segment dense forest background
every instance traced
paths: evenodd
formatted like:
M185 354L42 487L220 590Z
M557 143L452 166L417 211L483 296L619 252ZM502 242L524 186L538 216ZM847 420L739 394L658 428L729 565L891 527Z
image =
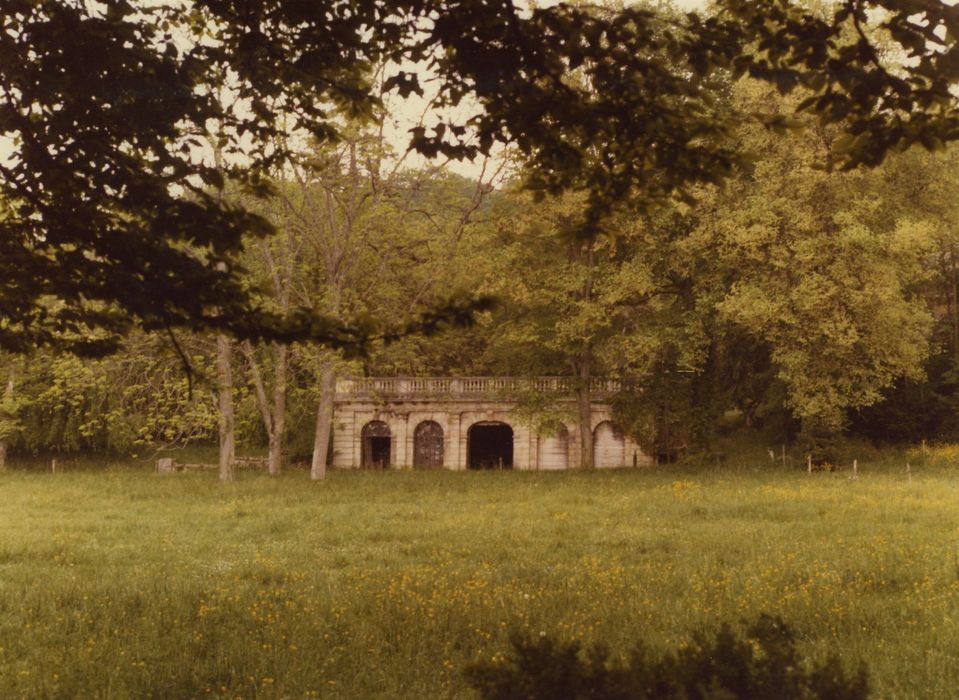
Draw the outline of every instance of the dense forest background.
M384 135L388 111L369 121L345 125L339 142L305 147L294 164L274 173L273 195L254 200L227 181L215 195L253 208L276 226L277 236L250 239L238 266L263 307L281 312L305 305L382 335L365 355L349 355L318 345L239 342L222 335L131 331L118 353L94 360L46 348L27 355L1 355L0 451L28 454L92 451L134 454L195 443L216 443L226 409L239 445L270 448L272 463L327 452L334 380L345 375L410 375L611 376L629 378L633 388L615 399L620 422L641 444L658 453L706 448L718 432L733 427L764 430L776 441L800 440L817 450L846 434L882 441L950 440L959 437L959 200L959 160L955 149L914 149L890 156L877 168L834 173L828 163L844 135L813 117L779 131L744 117L731 137L748 158L723 187L702 187L687 201L612 210L584 236L578 215L585 205L579 195L541 196L527 185L536 178L507 152L485 162L475 180L454 174L442 163L412 167ZM717 96L731 112L747 115L761 109L791 115L800 96L782 96L770 85L745 79L727 83ZM406 335L403 330L429 308L478 294L497 300L471 324L453 325L434 335ZM537 396L524 399L531 420L547 423L553 408Z

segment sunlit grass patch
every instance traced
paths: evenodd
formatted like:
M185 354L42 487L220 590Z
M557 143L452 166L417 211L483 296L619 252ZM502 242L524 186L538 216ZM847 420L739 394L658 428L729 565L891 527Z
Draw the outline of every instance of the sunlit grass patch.
M234 697L469 697L462 668L505 652L511 630L605 644L621 656L641 638L655 650L687 644L695 630L754 618L760 611L782 616L795 628L802 653L819 660L834 652L853 666L865 660L878 697L951 697L959 682L959 481L951 470L925 466L906 474L902 454L890 454L887 461L864 461L855 480L848 471L812 474L731 457L726 465L587 473L334 472L320 485L296 471L274 480L248 471L234 484L219 485L212 474L156 475L141 467L47 473L11 471L0 477L0 697L123 697L139 695Z

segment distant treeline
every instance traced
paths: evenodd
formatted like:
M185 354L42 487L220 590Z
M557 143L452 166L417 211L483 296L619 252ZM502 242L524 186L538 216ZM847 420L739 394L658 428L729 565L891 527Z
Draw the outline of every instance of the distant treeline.
M530 174L491 160L476 181L438 167L392 168L397 159L375 125L358 127L339 143L315 148L299 170L276 182L274 197L254 202L228 184L223 194L256 209L279 229L278 235L249 243L242 265L264 308L278 311L307 305L396 341L371 340L366 355L345 356L322 346L242 343L207 333L131 333L118 354L88 360L46 349L27 355L1 355L0 443L22 453L92 451L127 453L193 442L213 443L228 428L240 444L269 445L275 455L327 454L330 410L337 375L572 375L585 385L591 376L645 377L642 390L617 397L618 419L642 444L658 452L704 445L726 425L761 427L786 440L802 439L813 449L848 432L879 441L949 440L959 436L959 153L910 150L876 168L839 174L825 168L837 131L810 117L794 134L777 134L745 118L734 137L751 159L723 188L702 188L693 200L643 211L627 207L613 211L587 236L581 235L585 193L541 198L518 186ZM455 326L430 336L401 334L423 311L480 295L498 300L493 309L477 313L472 326ZM765 85L742 80L717 97L744 115L761 108L791 112L796 98L782 97ZM547 424L555 408L530 396L530 414ZM222 422L224 397L230 398L232 420Z

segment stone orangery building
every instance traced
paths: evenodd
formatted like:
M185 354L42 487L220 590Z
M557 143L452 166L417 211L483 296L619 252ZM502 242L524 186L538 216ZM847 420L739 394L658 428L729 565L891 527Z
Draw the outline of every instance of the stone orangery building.
M571 379L563 378L521 379L480 377L476 378L368 378L344 379L337 382L333 427L333 465L339 467L403 468L408 467L459 469L502 468L556 470L575 468L581 464L580 430ZM652 464L651 458L613 424L608 398L620 387L616 380L594 379L591 387L592 407L591 433L596 467L638 466ZM554 404L565 416L559 429L540 435L516 413L520 393L531 391L556 396Z

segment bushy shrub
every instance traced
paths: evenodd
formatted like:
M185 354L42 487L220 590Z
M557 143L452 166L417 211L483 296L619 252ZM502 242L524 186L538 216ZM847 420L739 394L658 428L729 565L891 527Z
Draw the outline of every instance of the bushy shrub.
M907 450L905 456L906 461L915 466L926 466L938 468L952 468L959 467L959 444L953 443L927 445L925 448L919 447L914 447Z
M727 624L713 635L697 634L690 646L656 657L640 646L625 663L612 660L607 650L599 646L584 650L578 642L560 642L547 637L533 639L521 636L513 636L511 653L502 660L474 664L465 671L468 681L487 700L729 700L740 698L754 700L859 700L869 697L867 672L863 666L853 673L847 673L837 657L831 657L820 664L810 664L798 655L794 633L780 618L762 615L740 636Z

